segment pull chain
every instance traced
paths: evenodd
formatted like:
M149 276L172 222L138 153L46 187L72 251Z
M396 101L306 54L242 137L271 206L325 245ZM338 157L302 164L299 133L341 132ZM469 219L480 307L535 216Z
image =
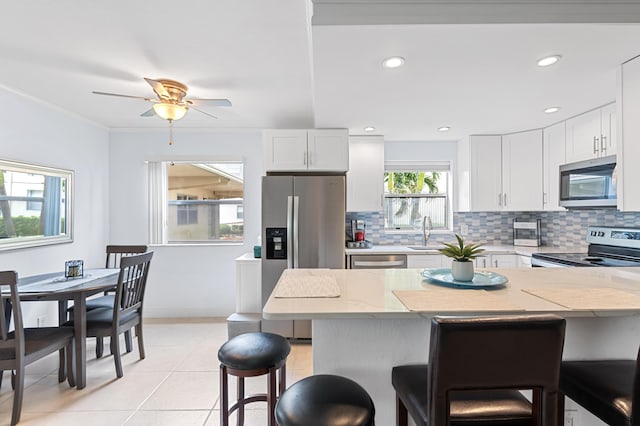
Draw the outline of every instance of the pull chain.
M169 145L173 145L173 120L168 120L170 125L170 132Z

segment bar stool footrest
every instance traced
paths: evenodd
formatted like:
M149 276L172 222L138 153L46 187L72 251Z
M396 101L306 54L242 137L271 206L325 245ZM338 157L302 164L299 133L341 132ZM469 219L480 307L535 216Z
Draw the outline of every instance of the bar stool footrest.
M259 393L261 394L256 394L248 396L229 407L228 412L230 414L239 408L240 404L244 406L251 403L256 402L268 402L268 395L265 393Z

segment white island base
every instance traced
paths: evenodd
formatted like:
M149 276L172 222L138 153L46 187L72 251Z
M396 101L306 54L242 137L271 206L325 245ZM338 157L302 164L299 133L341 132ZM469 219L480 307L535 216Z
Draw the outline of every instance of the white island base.
M395 394L391 382L391 368L396 365L416 363L426 363L428 356L430 319L315 319L313 323L313 374L336 374L348 377L357 382L369 392L375 404L377 425L395 425ZM640 317L628 317L586 318L567 318L567 324L564 359L636 357L640 335ZM575 418L573 426L606 425L568 399L565 408Z
M640 339L640 268L594 268L491 269L510 279L506 287L493 291L448 289L425 281L417 269L364 270L337 270L303 269L286 270L263 310L263 317L270 319L313 319L313 374L338 374L355 380L370 393L376 408L376 425L391 426L395 425L395 395L391 382L391 370L396 365L428 362L430 319L436 315L500 315L554 313L567 319L563 360L618 358L636 359ZM295 280L303 287L311 276L334 277L340 289L340 297L320 297L311 294L307 297L283 298L275 296L282 280ZM565 409L574 419L573 426L604 425L599 420L568 399ZM417 296L427 303L423 309L409 310L393 292L418 291Z

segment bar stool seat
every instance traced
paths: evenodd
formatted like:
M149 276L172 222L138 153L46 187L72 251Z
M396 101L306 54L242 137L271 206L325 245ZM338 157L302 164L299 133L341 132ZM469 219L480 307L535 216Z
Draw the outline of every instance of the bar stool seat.
M370 426L374 425L375 408L369 394L357 383L347 378L334 375L314 375L298 381L285 391L276 404L276 418L278 426L340 426L344 425L357 426Z
M254 332L239 335L231 339L221 346L218 352L218 358L220 362L221 426L228 426L230 414L237 410L237 425L244 425L244 405L259 401L266 401L268 406L268 426L275 426L275 407L278 396L283 394L286 387L286 359L290 352L290 345L285 338L277 334L261 332ZM269 374L268 392L248 396L244 394L245 383L244 378L259 376ZM229 408L228 387L228 375L237 376L237 401ZM276 373L279 373L278 393L276 391Z

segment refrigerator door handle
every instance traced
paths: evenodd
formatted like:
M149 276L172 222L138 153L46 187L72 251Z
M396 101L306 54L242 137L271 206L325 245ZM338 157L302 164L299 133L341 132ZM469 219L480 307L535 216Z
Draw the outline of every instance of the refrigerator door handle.
M293 224L293 196L288 196L287 199L287 268L292 270L293 266L293 252L292 248L293 238L292 232Z
M293 196L293 268L299 268L299 196Z

